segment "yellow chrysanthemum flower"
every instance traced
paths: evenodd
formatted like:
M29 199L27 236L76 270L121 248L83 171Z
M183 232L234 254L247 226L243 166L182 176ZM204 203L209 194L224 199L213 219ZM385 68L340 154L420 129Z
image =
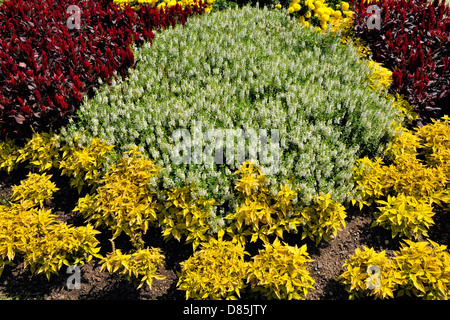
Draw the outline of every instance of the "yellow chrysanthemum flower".
M342 13L339 11L334 11L333 16L334 18L338 19L342 17Z
M324 14L320 16L320 20L324 22L328 22L330 20L330 16L328 14Z
M315 12L320 16L324 14L325 12L323 7L319 7L321 8L318 8Z

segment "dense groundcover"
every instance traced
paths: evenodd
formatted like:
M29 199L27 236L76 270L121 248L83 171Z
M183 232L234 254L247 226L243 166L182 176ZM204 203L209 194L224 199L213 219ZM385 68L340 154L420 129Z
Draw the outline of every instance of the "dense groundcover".
M303 198L310 200L312 195L320 192L331 193L333 198L341 201L348 198L351 187L351 171L357 157L380 154L389 138L389 128L399 112L385 99L385 92L370 90L368 78L373 72L359 57L351 46L341 46L339 39L328 34L322 35L304 28L282 11L245 7L189 20L186 24L157 35L151 44L133 50L139 62L128 78L100 88L95 97L84 104L76 115L81 121L71 123L62 133L66 140L85 132L84 138L87 143L91 136L103 139L123 152L136 144L163 169L165 187L178 187L188 182L200 186L200 192L222 203L227 200L232 201L233 175L240 163L251 158L257 160L269 170L269 184L274 188L287 183L302 188ZM188 146L183 148L187 161L174 159L173 150L184 141L175 135L178 130L188 136ZM211 144L222 148L224 158L219 164L213 150L206 148ZM246 136L242 146L230 139L233 130ZM260 130L266 130L268 143L264 148ZM265 158L260 148L270 151Z

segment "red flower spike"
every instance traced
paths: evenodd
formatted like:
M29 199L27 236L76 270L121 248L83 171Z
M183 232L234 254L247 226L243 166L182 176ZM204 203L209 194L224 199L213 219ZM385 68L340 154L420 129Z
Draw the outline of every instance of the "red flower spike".
M139 39L139 45L154 38L153 30L159 30L175 23L183 23L190 16L204 12L204 6L195 6L192 10L188 7L183 10L179 5L163 13L144 5L139 11L134 11L130 6L121 11L111 1L99 0L74 1L82 8L82 30L68 30L63 18L70 16L65 12L68 6L74 4L72 0L15 0L3 2L0 18L0 47L4 49L0 54L0 71L5 77L0 86L1 106L0 111L2 126L0 133L0 141L6 132L14 132L23 137L31 133L26 123L32 122L39 131L39 125L61 123L60 118L69 116L78 108L83 94L87 89L98 85L98 77L109 80L116 69L123 78L127 73L129 68L134 65L134 55L129 47L134 39ZM25 101L38 102L38 110L32 111ZM26 62L26 70L19 67L19 62ZM27 112L27 119L18 114L19 109L24 116Z

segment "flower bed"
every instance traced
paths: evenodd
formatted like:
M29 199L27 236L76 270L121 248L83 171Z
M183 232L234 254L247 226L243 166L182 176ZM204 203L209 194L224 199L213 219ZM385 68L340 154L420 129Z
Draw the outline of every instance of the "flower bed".
M421 127L414 127L416 114L402 95L387 95L398 68L386 69L368 58L379 50L355 36L351 15L361 20L362 12L353 13L346 3L300 0L280 4L270 2L270 10L247 7L215 13L213 1L207 2L209 14L190 18L185 25L147 36L139 31L147 25L172 25L182 21L190 2L161 1L130 2L132 9L118 2L122 14L136 22L125 41L136 42L132 52L137 64L120 76L99 77L91 99L83 99L78 114L60 134L37 132L30 139L0 140L0 198L0 295L29 297L36 293L39 297L91 299L113 297L204 299L332 299L417 297L424 299L448 299L450 291L449 255L446 245L450 244L449 194L450 168L449 119L447 115ZM198 139L229 135L238 127L251 136L260 129L269 129L263 140L271 141L277 134L269 130L280 129L280 166L276 172L254 156L255 139L231 145L248 151L230 162L232 155L225 153L221 164L215 154L209 167ZM181 136L189 142L190 157L171 157L170 146ZM439 98L432 95L422 104L412 106L421 121L428 121L426 104ZM84 280L72 287L62 271L80 270ZM33 71L34 61L28 57L24 64ZM207 140L206 149L214 150L213 140ZM1 7L16 10L8 1ZM26 17L18 26L29 27ZM443 8L436 0L432 6ZM444 95L449 87L443 82ZM110 9L111 3L100 2Z
M274 194L281 183L289 183L301 189L302 199L308 201L318 192L331 193L334 200L343 201L349 198L351 171L357 156L379 154L392 133L389 128L394 121L399 121L398 112L383 90L372 90L370 79L374 72L365 62L361 61L351 45L339 45L340 39L330 35L322 35L304 28L282 11L256 10L246 7L223 14L219 12L197 19L191 19L186 24L159 34L150 45L135 50L136 57L140 62L127 79L100 88L97 95L82 106L77 114L79 121L73 121L62 131L63 141L67 142L79 134L87 143L92 135L115 145L122 152L136 145L162 168L164 188L173 188L192 183L198 187L201 195L213 198L221 204L228 201L231 208L235 207L235 200L231 197L233 179L231 173L237 170L240 163L252 156L266 171L272 171L267 181ZM263 159L261 130L265 130L268 142L265 148L270 153ZM182 150L178 152L183 159L177 159L173 152L179 146ZM217 159L218 152L224 153L222 159Z

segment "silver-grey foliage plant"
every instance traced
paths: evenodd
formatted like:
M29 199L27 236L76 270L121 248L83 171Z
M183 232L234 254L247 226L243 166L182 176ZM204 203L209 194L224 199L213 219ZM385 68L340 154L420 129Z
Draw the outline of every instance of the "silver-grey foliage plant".
M137 64L127 79L113 81L112 85L100 87L93 99L85 101L78 113L78 121L73 121L61 132L66 143L76 135L82 135L82 141L88 142L93 135L115 145L119 154L136 145L162 168L162 184L166 189L194 182L199 188L199 194L213 197L221 203L227 202L234 207L233 185L238 163L175 163L171 157L175 144L172 133L183 128L194 136L194 124L202 123L202 131L240 129L246 131L275 129L279 134L279 169L268 177L272 192L276 192L282 182L301 189L301 199L307 202L318 192L330 192L335 200L344 201L352 194L351 174L356 158L365 155L379 155L392 134L390 126L397 116L397 112L381 91L375 91L369 87L368 78L372 71L361 62L353 46L341 46L339 38L307 29L282 11L248 7L213 13L189 19L184 26L180 25L157 34L151 45L147 43L140 48L133 48Z

